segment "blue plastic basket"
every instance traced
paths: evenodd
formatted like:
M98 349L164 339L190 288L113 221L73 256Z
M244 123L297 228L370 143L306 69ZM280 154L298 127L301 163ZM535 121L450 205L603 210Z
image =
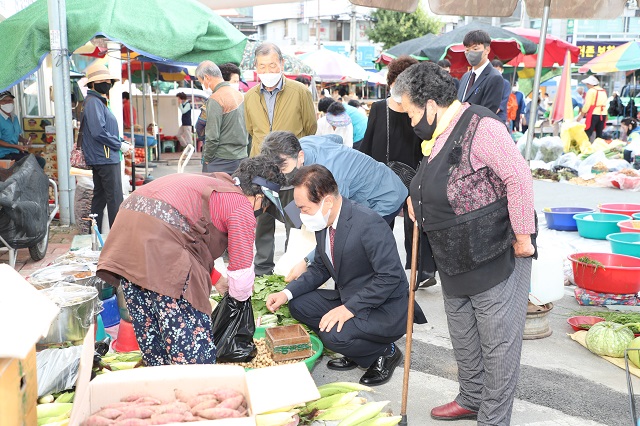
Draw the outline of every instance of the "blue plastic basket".
M120 317L118 305L117 298L114 294L114 296L102 301L103 305L103 310L100 314L102 317L103 324L105 328L111 327L116 325L120 323Z
M605 240L607 235L620 232L620 229L617 223L624 220L628 220L629 216L617 214L605 213L582 213L574 215L574 219L576 220L579 235L585 238ZM584 219L589 217L591 219Z

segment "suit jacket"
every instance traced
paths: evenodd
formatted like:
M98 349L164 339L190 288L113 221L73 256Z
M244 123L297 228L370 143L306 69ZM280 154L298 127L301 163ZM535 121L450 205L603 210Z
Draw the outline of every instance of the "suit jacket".
M330 253L326 253L325 247L328 229L324 229L316 233L317 244L314 261L300 278L290 283L287 288L295 298L309 292L316 290L332 276L336 283L336 290L322 290L321 294L329 300L339 300L354 314L357 327L366 333L378 336L401 336L405 334L409 287L405 272L402 265L392 231L379 214L342 196L342 205L334 242L334 266L329 259ZM418 323L426 323L426 318L416 302L414 321Z
M458 99L462 102L467 102L474 105L480 105L486 107L495 114L500 107L503 98L504 86L504 80L501 74L489 63L480 75L475 81L473 86L469 88L465 96L465 89L467 86L472 70L464 74L460 81L460 85L458 91Z

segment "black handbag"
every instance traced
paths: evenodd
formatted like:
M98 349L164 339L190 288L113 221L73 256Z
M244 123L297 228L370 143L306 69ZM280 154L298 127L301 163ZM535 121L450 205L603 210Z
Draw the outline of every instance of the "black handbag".
M408 190L412 180L416 174L416 169L410 166L405 163L398 161L389 161L390 137L389 114L389 110L388 99L386 102L386 119L387 141L387 149L386 164L400 179L407 188Z

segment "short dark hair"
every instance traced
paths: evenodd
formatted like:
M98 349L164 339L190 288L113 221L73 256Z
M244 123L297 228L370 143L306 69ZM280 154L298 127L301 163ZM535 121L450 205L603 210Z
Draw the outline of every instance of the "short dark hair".
M230 81L231 75L234 74L238 74L241 78L242 74L242 73L240 69L236 64L232 63L225 63L218 66L222 74L222 77L224 81Z
M332 173L324 166L317 164L301 167L295 174L293 178L290 182L292 186L297 187L304 186L307 190L309 200L315 204L319 204L327 195L339 195L338 185Z
M451 66L451 62L447 59L442 59L437 62L437 65L441 67L442 68L450 68Z
M328 110L329 106L336 102L333 98L328 97L324 97L318 101L318 108L319 112L325 112L325 114Z
M308 78L304 76L297 76L295 79L295 81L297 81L307 86L308 86L311 84L311 80Z
M261 149L261 155L273 159L280 167L287 158L296 158L302 149L299 140L292 132L284 131L274 131L267 135L263 141Z
M491 65L495 68L497 68L504 69L504 65L503 65L502 61L498 60L499 59L495 59L491 61Z
M349 105L355 108L359 108L361 105L361 104L358 100L354 99L352 99L348 101L348 105Z
M420 108L424 107L429 99L434 100L439 107L449 107L457 98L457 91L451 75L446 71L434 63L428 62L422 62L411 66L400 75L396 81L394 91L398 96L407 95L412 103Z
M486 31L482 30L472 30L466 34L463 40L463 45L466 47L470 47L476 45L482 44L485 48L490 46L491 42L491 37Z
M183 101L187 99L187 95L185 93L181 92L180 92L176 94L176 98L177 97L182 100L183 100Z
M130 95L129 92L125 92L127 91L123 92L122 93L122 99L126 99L128 100L130 99Z
M326 112L331 114L334 115L338 115L346 112L346 109L342 103L338 102L333 102L328 108Z
M621 123L628 126L630 125L632 128L633 131L638 125L638 121L634 118L630 117L626 117L621 120Z
M261 177L282 187L286 185L286 181L285 177L281 172L279 167L273 159L261 155L245 159L240 162L237 170L233 173L233 177L238 179L240 188L245 195L250 196L255 196L263 193L260 184L253 183L253 179L257 176ZM262 206L265 207L264 201ZM267 200L265 196L263 200Z
M407 55L402 55L397 58L391 61L388 65L387 82L388 87L395 82L399 74L412 65L417 64L418 60Z
M342 86L338 89L339 96L341 97L348 96L349 94L349 92L348 87Z

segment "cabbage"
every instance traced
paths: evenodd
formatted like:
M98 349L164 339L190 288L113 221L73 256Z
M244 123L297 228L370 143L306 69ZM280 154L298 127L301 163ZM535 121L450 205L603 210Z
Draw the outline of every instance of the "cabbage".
M620 358L624 357L625 350L634 338L634 334L629 328L624 325L608 321L605 321L594 324L587 333L586 340L586 345L589 350L596 355Z

